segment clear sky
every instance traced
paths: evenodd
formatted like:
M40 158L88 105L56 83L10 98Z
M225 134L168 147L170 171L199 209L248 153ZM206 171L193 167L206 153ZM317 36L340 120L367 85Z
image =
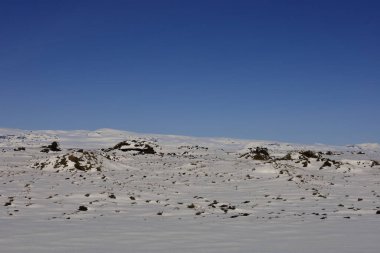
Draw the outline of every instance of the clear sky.
M312 143L343 144L369 142L380 142L380 1L355 0L253 1L193 0L189 1L139 0L132 1L58 0L0 0L0 127L28 129L84 129L113 128L140 132L202 136L216 136Z

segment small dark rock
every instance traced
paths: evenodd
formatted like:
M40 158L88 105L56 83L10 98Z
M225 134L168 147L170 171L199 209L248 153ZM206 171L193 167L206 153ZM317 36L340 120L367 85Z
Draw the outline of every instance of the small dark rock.
M332 163L328 160L324 162L322 166L323 167L331 167L332 165Z
M79 206L78 210L81 211L86 211L89 209L87 207L82 205L83 206Z

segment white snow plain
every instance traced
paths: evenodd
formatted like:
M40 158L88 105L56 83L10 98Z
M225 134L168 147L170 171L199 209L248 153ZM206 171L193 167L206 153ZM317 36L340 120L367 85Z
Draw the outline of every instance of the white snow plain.
M12 129L0 129L0 252L160 252L279 252L283 253L312 252L380 252L380 146L376 144L364 144L345 146L309 145L264 141L241 140L225 138L198 138L178 136L143 134L107 129L92 131L31 131ZM59 142L60 151L50 151L48 145L55 141Z

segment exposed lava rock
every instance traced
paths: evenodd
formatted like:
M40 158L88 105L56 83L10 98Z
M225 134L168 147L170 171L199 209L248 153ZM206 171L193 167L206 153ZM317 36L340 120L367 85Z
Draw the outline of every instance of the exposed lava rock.
M64 168L71 170L89 171L93 169L100 171L102 166L102 164L95 153L88 151L77 152L73 151L64 155L51 158L47 160L40 162L36 162L32 167L40 169L49 168L57 169Z
M256 149L249 148L249 152L246 153L241 155L240 158L251 158L255 160L264 160L262 161L270 160L271 158L271 156L270 156L267 148L259 147L254 148Z
M324 168L325 167L331 167L332 165L332 161L331 161L328 159L327 159L320 168L320 170Z
M314 151L308 150L306 151L301 151L300 154L308 158L320 158L320 154L316 154Z
M115 150L119 150L125 152L129 152L133 151L138 153L136 154L156 154L156 152L153 147L153 144L142 140L126 140L128 141L124 141L117 144L113 147L105 150L103 151L107 152Z
M55 141L53 142L49 145L47 146L43 146L41 152L47 153L51 151L56 152L61 151L61 148L60 150L58 142Z

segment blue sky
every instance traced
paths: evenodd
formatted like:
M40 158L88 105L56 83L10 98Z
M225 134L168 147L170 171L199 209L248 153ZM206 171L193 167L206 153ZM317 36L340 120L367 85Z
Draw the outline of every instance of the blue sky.
M0 127L31 129L84 129L113 128L141 132L203 136L220 136L311 143L344 144L380 141L380 1L284 1L153 1L84 1L80 0L54 1L40 1L2 0L0 6L0 107L2 112Z

